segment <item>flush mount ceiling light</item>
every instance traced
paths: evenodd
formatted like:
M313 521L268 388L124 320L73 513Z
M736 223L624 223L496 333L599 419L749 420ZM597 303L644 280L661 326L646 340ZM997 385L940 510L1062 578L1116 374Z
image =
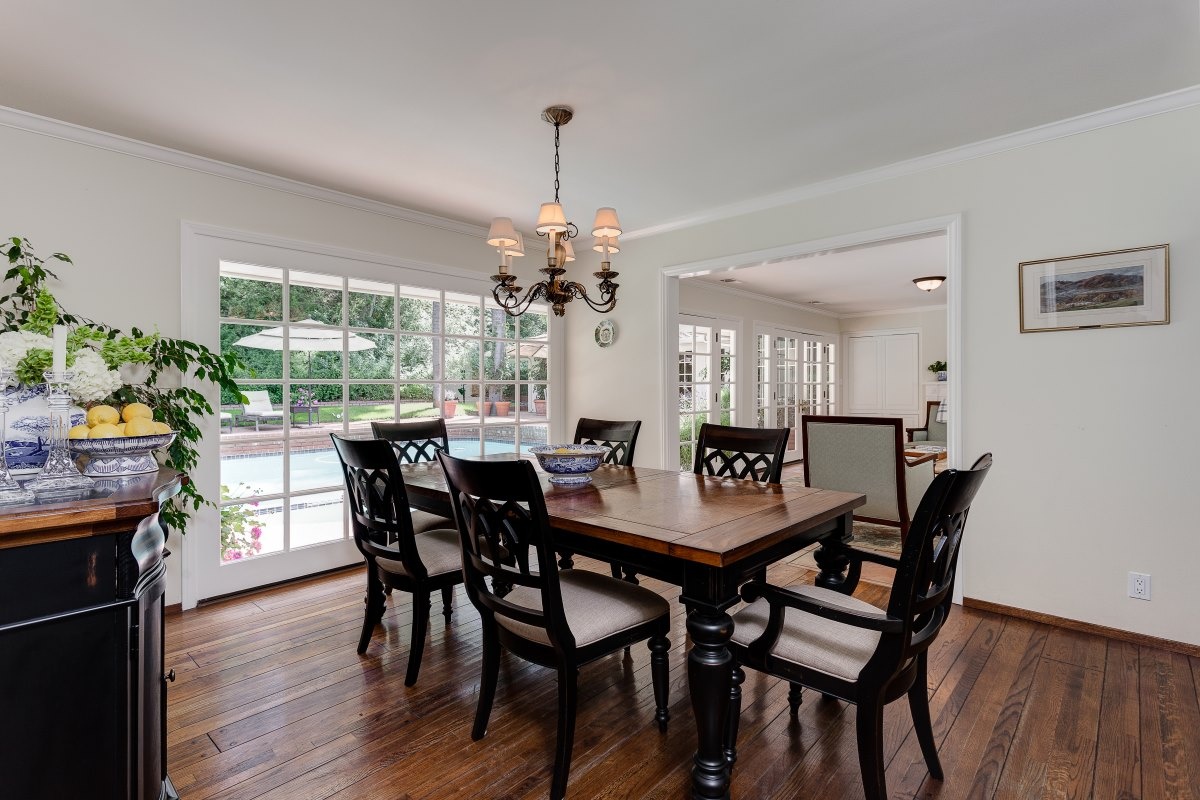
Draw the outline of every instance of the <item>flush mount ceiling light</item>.
M509 274L510 256L524 254L523 244L509 217L493 218L486 242L498 250L501 258L498 274L491 276L496 285L493 290L494 299L512 317L525 313L531 303L543 298L551 304L555 316L563 316L566 304L576 298L581 299L594 310L605 313L615 308L617 284L611 280L619 275L610 269L610 256L620 251L618 238L622 232L615 208L607 207L598 208L593 224L594 250L602 254L601 270L593 275L599 279L599 300L593 300L581 284L561 279L567 263L576 259L571 240L578 236L579 229L566 219L564 210L559 201L559 129L571 121L574 110L565 106L551 106L543 111L541 119L554 126L555 159L554 202L541 204L536 229L538 235L548 237L547 266L538 270L548 277L532 286L521 297L522 287L516 285L517 276Z
M927 292L932 292L944 283L946 279L945 276L928 276L915 279L913 279L913 283L921 290Z

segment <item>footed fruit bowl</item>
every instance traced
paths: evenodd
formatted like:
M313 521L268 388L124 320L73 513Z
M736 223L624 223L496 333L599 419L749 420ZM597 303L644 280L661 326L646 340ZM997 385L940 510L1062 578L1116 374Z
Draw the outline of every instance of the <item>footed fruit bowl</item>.
M83 475L96 478L129 476L157 472L159 465L152 452L170 445L176 437L176 432L133 437L120 437L89 439L68 439L71 452L76 456L85 455L89 458L82 470Z
M589 483L591 479L590 473L597 469L610 449L606 446L579 444L563 444L561 445L547 445L530 448L530 452L537 457L544 471L551 473L549 482L560 485L573 485Z

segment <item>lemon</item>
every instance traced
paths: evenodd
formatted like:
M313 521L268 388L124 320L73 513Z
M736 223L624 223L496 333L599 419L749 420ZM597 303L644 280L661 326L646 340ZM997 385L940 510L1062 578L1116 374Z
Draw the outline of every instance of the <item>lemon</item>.
M86 424L82 424L71 427L67 438L74 439L86 439L89 435L89 428Z
M107 424L114 425L120 421L120 416L117 410L111 406L107 405L99 405L91 408L87 411L86 418L88 426L94 428L100 425Z
M124 428L124 435L128 437L148 436L156 433L155 424L153 420L137 417L126 422Z
M157 434L167 434L172 432L170 427L166 423L154 421L156 435Z
M115 425L119 432L121 436L125 436L125 429L126 423L122 422Z
M121 437L121 433L115 424L109 423L101 423L91 428L88 434L88 438L92 439Z
M132 403L127 405L122 409L121 416L124 421L128 422L136 418L153 419L153 412L150 407L142 403Z

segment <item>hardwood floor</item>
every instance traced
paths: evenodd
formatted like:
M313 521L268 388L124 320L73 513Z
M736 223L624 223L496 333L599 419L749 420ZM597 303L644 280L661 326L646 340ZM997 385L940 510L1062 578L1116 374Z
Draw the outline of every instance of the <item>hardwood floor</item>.
M452 625L443 626L436 598L422 671L416 687L403 687L411 613L410 597L396 593L366 655L354 652L363 612L364 575L354 570L209 605L167 620L167 665L179 678L169 689L169 772L185 800L318 800L322 798L542 798L548 793L555 730L555 680L553 672L505 655L488 735L478 743L470 740L479 668L481 625L459 586ZM928 778L904 701L889 705L885 719L888 788L892 798L1062 798L1200 800L1200 659L973 610L956 608L930 654L931 713L946 776L943 784ZM654 724L648 648L594 662L581 673L579 716L568 796L576 798L685 798L695 736L686 687L683 610L677 606L672 625L670 729L662 735ZM797 721L787 713L787 685L748 670L733 788L734 798L861 798L852 707L806 692ZM795 564L780 564L771 570L772 582L811 581L814 574ZM863 583L857 595L878 606L887 602L883 587ZM642 582L674 601L679 589L652 581Z

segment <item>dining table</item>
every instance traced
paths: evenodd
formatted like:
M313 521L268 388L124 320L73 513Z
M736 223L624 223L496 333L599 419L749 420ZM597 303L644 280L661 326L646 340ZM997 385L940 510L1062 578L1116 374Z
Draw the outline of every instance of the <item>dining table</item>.
M824 543L850 541L853 509L865 503L863 494L792 485L774 484L659 469L601 465L586 485L557 485L538 469L561 567L570 567L576 554L624 565L631 580L634 573L662 580L681 587L680 600L687 610L686 627L692 643L687 663L690 698L698 734L692 770L692 797L698 800L729 798L732 754L724 749L732 685L732 657L727 646L734 628L729 609L739 602L738 587L773 563L815 543L822 543L814 554L820 570L816 583L835 590L843 587L848 560ZM443 471L436 461L401 466L410 506L443 516L452 515ZM521 458L516 454L482 456L489 460Z

